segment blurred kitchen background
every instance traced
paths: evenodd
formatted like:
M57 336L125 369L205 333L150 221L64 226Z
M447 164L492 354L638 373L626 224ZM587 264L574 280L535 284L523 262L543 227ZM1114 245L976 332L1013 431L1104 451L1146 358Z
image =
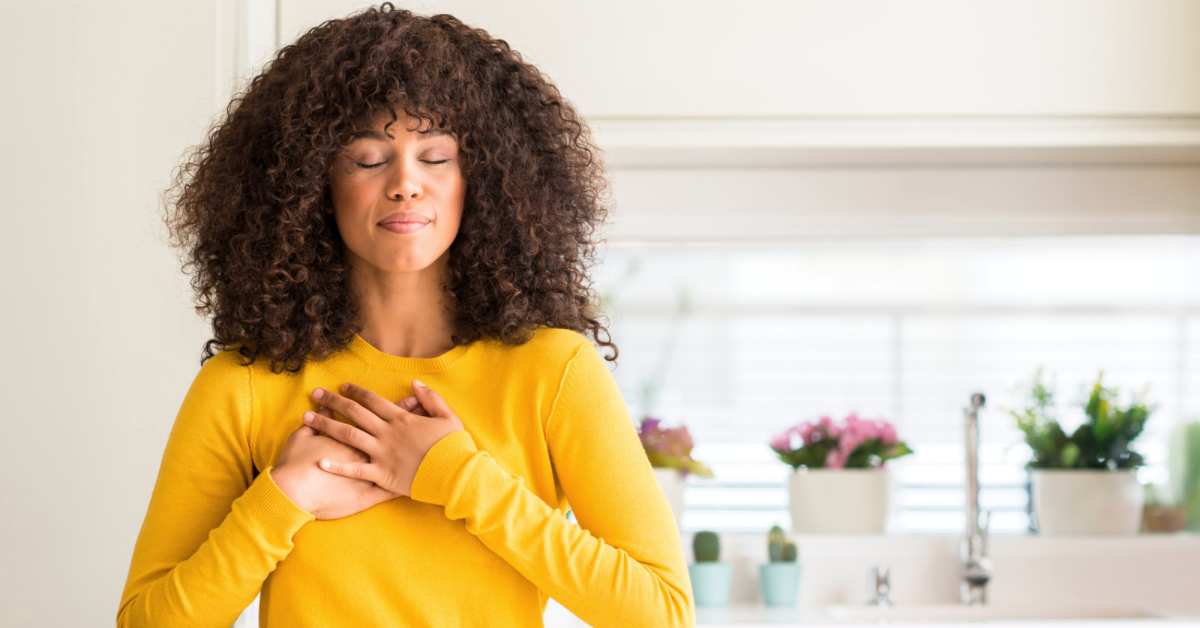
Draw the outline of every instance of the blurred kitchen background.
M551 2L550 0L398 3L419 13L450 13L507 41L551 77L588 120L611 172L614 214L595 274L621 355L614 372L633 414L688 428L713 478L687 477L679 523L689 562L694 532L716 531L734 564L733 605L760 605L754 565L766 560L766 528L791 525L787 467L767 445L772 436L802 421L852 413L891 421L915 453L890 463L893 485L886 535L800 537L802 607L865 602L865 569L890 561L894 601L956 603L964 525L964 408L975 391L988 395L979 417L979 502L992 516L995 599L1001 602L1199 609L1190 599L1200 581L1200 538L1188 532L1048 541L1034 530L1026 444L1011 415L1037 368L1054 377L1064 426L1085 421L1079 402L1098 375L1123 392L1143 391L1157 407L1133 448L1146 457L1136 479L1167 506L1177 501L1187 467L1171 451L1183 424L1200 420L1200 2L1190 0L817 0ZM0 439L0 626L111 625L168 432L209 335L161 226L159 196L186 148L198 142L232 96L277 49L311 26L371 4L338 0L207 0L189 3L132 0L79 4L15 2L0 22L2 142L4 295L6 435Z

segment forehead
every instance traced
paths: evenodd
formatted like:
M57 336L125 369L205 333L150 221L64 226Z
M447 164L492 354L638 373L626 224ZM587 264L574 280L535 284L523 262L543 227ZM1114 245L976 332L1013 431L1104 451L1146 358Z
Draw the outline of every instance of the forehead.
M439 128L437 124L440 117L434 114L431 119L409 116L403 108L397 106L394 110L395 118L386 111L376 114L369 128L364 125L351 135L351 141L364 138L382 141L387 141L395 138L398 130L402 133L408 133L420 135L419 139L429 139L441 137L448 137L454 140L454 134L447 129Z

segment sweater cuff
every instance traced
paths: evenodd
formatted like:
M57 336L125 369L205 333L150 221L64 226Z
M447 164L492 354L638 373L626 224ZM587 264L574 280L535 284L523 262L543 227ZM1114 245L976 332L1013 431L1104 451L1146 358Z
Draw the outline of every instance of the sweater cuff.
M238 500L240 506L245 509L252 519L259 522L264 530L290 540L295 533L306 523L316 518L295 504L274 482L270 472L273 467L266 467Z
M457 472L478 449L467 431L459 430L445 436L435 443L425 455L416 472L410 492L413 500L444 506L448 501L448 493Z

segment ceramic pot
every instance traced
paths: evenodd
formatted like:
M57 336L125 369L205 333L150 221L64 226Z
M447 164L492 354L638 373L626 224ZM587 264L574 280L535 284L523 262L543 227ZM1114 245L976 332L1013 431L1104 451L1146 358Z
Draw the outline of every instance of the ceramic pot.
M685 483L685 478L678 470L667 468L653 468L653 472L669 503L678 528L680 528L683 509L683 495Z
M800 565L796 562L772 562L759 566L760 576L760 583L764 601L767 606L782 607L794 607L797 601L800 573Z
M698 562L687 566L692 585L694 599L696 606L717 607L726 606L729 600L731 587L732 564L727 562Z
M1051 536L1090 535L1135 535L1141 527L1145 491L1137 481L1135 470L1079 470L1035 469L1032 473L1032 494L1034 514L1039 534Z
M889 476L886 468L864 469L809 469L802 467L789 476L789 508L792 520L792 532L799 534L884 534L889 507Z

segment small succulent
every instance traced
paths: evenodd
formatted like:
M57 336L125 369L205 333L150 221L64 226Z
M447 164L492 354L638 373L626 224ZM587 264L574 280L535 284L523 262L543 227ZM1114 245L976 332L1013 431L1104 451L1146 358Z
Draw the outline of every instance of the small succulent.
M695 534L693 541L693 548L696 562L715 562L719 561L720 549L719 537L715 532L709 531L700 531Z
M796 544L788 539L785 535L783 529L777 525L771 528L768 535L768 554L770 562L796 562L798 553Z

